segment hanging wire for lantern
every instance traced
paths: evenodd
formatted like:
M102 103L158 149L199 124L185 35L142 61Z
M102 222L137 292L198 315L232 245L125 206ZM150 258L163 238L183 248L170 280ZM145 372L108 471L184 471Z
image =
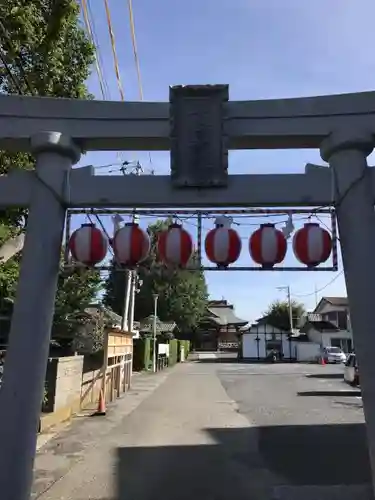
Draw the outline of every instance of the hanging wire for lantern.
M338 270L338 256L336 215L334 208L300 209L241 209L219 210L213 209L197 210L186 209L176 210L157 210L137 209L138 218L146 217L170 219L174 220L178 223L196 226L196 260L183 269L190 271L219 271L224 269L215 265L202 265L203 260L202 241L202 232L208 232L202 225L203 219L209 219L214 223L216 217L221 215L243 217L267 217L285 215L289 220L278 222L287 223L293 228L292 215L302 215L305 221L311 220L314 216L325 215L330 217L330 230L332 241L332 249L329 264L323 266L309 267L301 265L295 266L276 265L270 268L259 265L231 265L223 270L228 271L278 271L282 272L295 271L313 272L315 271L330 272ZM69 255L69 241L71 234L72 216L82 214L98 216L119 214L131 217L135 214L133 209L70 209L67 214L64 251L65 261L65 266L71 266ZM160 260L153 264L153 269L159 269L161 273L174 273L177 269L168 268ZM106 271L111 269L113 265L98 265L94 268ZM128 271L128 268L117 264L118 270ZM233 226L240 226L244 223L233 220ZM260 227L261 223L251 224L244 224L254 226L254 230ZM137 266L147 268L148 263L147 258L145 262ZM251 229L247 236L250 237L253 231ZM251 262L250 254L245 256ZM189 221L195 218L195 224ZM243 245L244 249L249 245Z

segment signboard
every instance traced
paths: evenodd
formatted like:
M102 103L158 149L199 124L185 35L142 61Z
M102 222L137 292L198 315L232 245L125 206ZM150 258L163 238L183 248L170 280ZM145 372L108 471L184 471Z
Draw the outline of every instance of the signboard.
M200 85L196 86L178 86L170 87L170 126L171 148L171 179L174 187L226 187L228 180L228 156L227 141L223 131L224 113L224 103L228 101L228 85Z
M169 344L158 344L158 354L161 355L167 355L165 356L169 357Z

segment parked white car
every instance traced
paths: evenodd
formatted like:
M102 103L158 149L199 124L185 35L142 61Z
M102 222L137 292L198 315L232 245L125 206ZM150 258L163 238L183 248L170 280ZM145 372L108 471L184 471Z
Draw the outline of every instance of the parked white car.
M324 348L323 353L324 359L325 357L326 362L331 363L345 363L346 361L346 355L339 347L329 346Z

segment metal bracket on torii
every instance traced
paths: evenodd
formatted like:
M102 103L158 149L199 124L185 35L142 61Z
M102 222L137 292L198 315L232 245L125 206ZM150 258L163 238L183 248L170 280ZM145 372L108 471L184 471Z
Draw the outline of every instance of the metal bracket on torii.
M0 96L0 149L32 152L36 158L35 172L16 171L0 178L0 208L29 207L28 223L2 387L0 393L0 487L2 500L28 500L31 487L37 427L43 390L65 218L67 208L166 208L328 207L335 206L357 355L361 373L361 382L373 479L375 485L375 377L373 319L375 288L375 217L374 208L375 176L373 168L368 168L367 159L375 144L375 92L308 98L237 102L228 101L228 85L171 87L169 103L134 103L86 101L17 96ZM292 148L319 148L323 159L329 162L331 168L307 165L304 174L228 175L228 149L288 149ZM171 176L95 176L91 167L70 170L73 164L78 162L81 151L171 150Z

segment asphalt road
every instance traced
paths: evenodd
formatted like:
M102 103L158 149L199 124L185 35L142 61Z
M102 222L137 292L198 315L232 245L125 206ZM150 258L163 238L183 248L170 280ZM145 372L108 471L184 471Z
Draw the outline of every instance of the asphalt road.
M371 500L370 477L366 446L362 403L359 392L343 383L341 367L289 364L240 364L234 359L218 359L212 354L206 354L199 360L181 365L156 376L143 375L135 379L133 391L113 406L105 418L77 419L70 428L52 440L39 451L36 464L33 498L43 500L149 500L161 497L165 500L250 500L292 500L297 499L310 500Z
M218 375L229 396L236 401L240 413L246 416L251 426L247 433L254 433L258 445L259 457L263 464L277 476L282 487L276 488L280 497L291 498L299 492L305 499L310 493L312 498L319 492L327 496L342 491L340 495L350 496L350 492L358 498L358 494L368 499L369 493L365 484L370 482L370 472L367 449L362 401L359 389L352 388L343 382L343 367L334 365L322 366L317 365L279 364L243 365L224 363L218 365Z

